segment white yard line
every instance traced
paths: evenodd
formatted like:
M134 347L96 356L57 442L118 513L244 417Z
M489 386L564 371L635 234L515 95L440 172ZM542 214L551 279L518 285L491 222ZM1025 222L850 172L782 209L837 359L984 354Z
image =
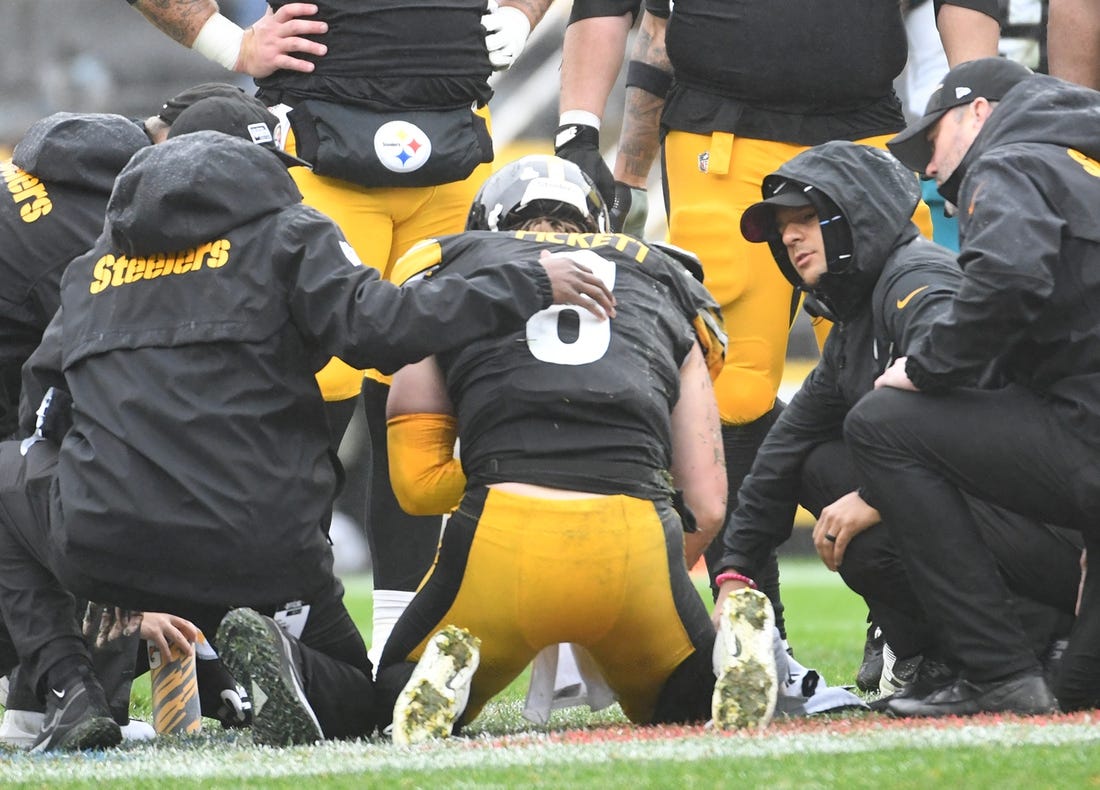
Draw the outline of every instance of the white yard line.
M316 746L280 750L213 745L194 748L152 748L96 754L53 757L20 754L0 760L0 777L46 785L64 781L162 779L184 775L190 780L266 778L380 773L385 771L422 769L441 770L540 765L599 764L617 761L687 761L711 758L779 758L793 754L844 754L896 749L919 750L965 747L998 748L1031 745L1062 746L1100 742L1100 729L1086 717L1086 721L1030 723L1014 722L975 725L862 728L856 732L777 733L747 736L695 733L682 736L599 741L588 743L561 743L556 736L519 736L453 740L435 744L405 748L384 744L331 742Z

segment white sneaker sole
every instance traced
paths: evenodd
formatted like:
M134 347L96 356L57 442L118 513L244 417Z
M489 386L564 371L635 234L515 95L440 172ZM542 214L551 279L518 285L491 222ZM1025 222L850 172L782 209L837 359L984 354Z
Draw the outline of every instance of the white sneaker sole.
M727 599L721 618L715 649L716 682L712 699L712 715L715 728L722 730L762 729L770 722L775 710L778 688L773 647L774 613L769 600L762 592L745 588L734 592Z
M466 707L473 676L478 666L480 641L464 629L454 626L446 626L430 640L410 679L395 703L392 732L393 743L400 745L411 745L434 739L446 738L451 735L455 723Z

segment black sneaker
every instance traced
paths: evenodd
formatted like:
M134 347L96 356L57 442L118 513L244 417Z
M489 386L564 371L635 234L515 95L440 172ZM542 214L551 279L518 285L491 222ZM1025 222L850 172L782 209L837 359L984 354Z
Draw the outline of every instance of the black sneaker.
M856 679L856 687L863 692L871 692L878 691L883 668L883 655L884 639L881 629L871 623L868 628L865 642L862 662L857 672Z
M907 688L916 678L923 656L919 654L902 659L897 659L889 643L884 643L883 652L883 667L879 684L879 690L882 695L892 695Z
M878 712L885 712L892 701L897 699L908 698L922 699L940 689L953 684L958 678L958 673L956 669L949 665L932 657L924 656L917 667L915 678L900 690L892 694L882 696L867 703L871 710Z
M60 688L49 688L46 695L46 711L41 730L31 747L31 752L60 751L74 751L88 749L101 749L116 746L122 741L122 732L111 713L101 686L89 667L81 667L76 669Z
M1059 638L1051 641L1040 660L1048 686L1053 689L1059 688L1060 679L1064 656L1069 646L1069 638Z
M252 704L245 686L237 682L225 667L220 657L206 658L199 656L196 662L196 675L198 682L201 707L204 717L217 719L224 729L247 728L252 726Z
M908 697L894 697L887 706L887 712L896 717L922 717L967 716L983 713L1012 713L1022 715L1044 715L1056 712L1055 700L1041 673L1029 673L998 681L977 683L963 679L956 680L953 684L941 688L922 698Z
M219 625L216 641L218 651L227 669L246 688L251 687L254 744L281 746L312 743L323 739L323 732L305 694L301 675L290 639L274 620L247 608L239 608L228 613Z

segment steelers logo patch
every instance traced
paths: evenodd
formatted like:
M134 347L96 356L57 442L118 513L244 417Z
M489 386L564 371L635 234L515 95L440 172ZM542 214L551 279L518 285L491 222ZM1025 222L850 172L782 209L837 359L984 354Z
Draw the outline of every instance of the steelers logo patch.
M430 157L432 149L431 139L417 126L407 121L398 120L385 123L377 131L374 138L375 151L382 165L392 172L403 173L416 171L424 165Z

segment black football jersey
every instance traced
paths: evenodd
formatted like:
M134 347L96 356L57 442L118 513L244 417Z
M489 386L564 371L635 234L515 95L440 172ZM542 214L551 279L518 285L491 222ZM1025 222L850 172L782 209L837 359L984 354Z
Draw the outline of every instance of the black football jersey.
M679 397L679 369L696 338L693 322L698 311L712 304L709 295L678 263L633 238L619 234L583 234L471 232L443 239L420 250L422 264L436 256L447 272L472 270L490 260L537 260L542 250L575 258L598 274L612 289L617 299L617 317L603 322L585 310L571 306L552 306L534 315L520 332L481 341L437 357L457 416L462 463L471 484L514 481L601 493L622 493L653 498L668 494L671 453L670 414Z

